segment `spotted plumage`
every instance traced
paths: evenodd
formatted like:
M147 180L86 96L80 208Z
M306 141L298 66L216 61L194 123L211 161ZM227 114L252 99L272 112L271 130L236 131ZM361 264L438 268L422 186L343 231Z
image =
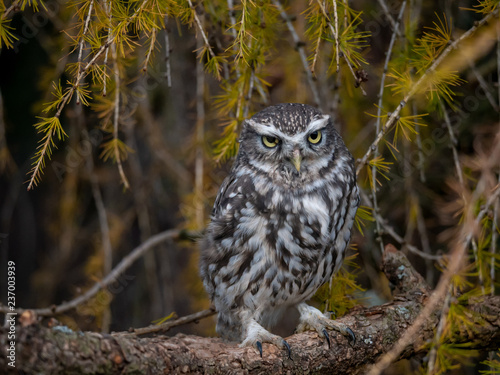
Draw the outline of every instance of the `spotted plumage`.
M345 334L353 334L348 328L326 318L316 309L304 303L340 268L350 237L351 229L359 201L353 159L336 130L330 117L310 106L301 104L280 104L263 110L244 122L240 138L240 148L231 172L221 186L214 205L211 222L201 246L200 270L204 285L218 312L217 331L225 338L254 346L262 351L262 342L269 342L288 349L288 344L281 338L272 334L266 329L276 323L286 308L296 306L300 314L299 330L314 328L323 336L326 328L334 328Z

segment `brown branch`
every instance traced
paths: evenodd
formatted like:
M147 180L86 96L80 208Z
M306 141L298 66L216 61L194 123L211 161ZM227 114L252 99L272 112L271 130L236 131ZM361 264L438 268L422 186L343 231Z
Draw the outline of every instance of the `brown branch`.
M89 332L75 332L63 326L46 328L36 324L25 327L17 327L16 338L16 369L30 373L80 373L84 368L86 373L125 373L134 371L138 373L211 373L215 374L238 373L246 374L289 373L303 373L305 368L314 373L326 373L351 374L365 373L367 365L375 362L379 356L391 350L394 344L415 321L431 295L430 290L424 280L413 268L403 253L388 245L384 253L383 270L395 288L394 301L380 306L355 309L339 320L351 327L357 337L357 343L352 347L341 334L331 333L331 349L314 331L296 334L286 338L292 349L291 359L287 358L286 352L265 343L263 359L253 348L239 348L235 343L228 343L216 338L205 338L180 334L169 338L162 336L140 339L133 334L124 332L111 335ZM475 320L473 337L454 337L454 342L471 342L471 349L494 349L500 347L500 296L486 296L479 300L472 301L467 307L475 312L470 318ZM423 344L433 337L440 314L431 314L398 358L406 358L423 352ZM7 330L3 327L0 331L0 368L7 368Z
M154 235L133 250L118 263L109 274L108 274L100 281L96 283L88 290L83 294L70 301L61 304L46 308L36 309L29 309L40 316L51 316L63 313L77 307L92 298L101 290L118 281L120 277L134 262L142 257L145 253L164 241L178 239L187 234L177 229L171 229ZM13 313L20 314L28 310L21 308L10 310L7 306L0 304L0 313Z
M166 332L172 328L194 322L197 322L202 319L216 314L216 311L214 307L195 313L185 316L176 319L170 320L164 323L156 325L151 325L147 327L133 329L133 334L140 335L161 332Z

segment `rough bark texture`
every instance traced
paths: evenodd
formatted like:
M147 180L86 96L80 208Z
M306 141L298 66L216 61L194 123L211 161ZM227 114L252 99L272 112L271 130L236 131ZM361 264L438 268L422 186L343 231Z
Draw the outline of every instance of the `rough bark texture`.
M382 353L389 351L394 343L416 318L429 295L430 289L402 253L388 245L385 252L383 270L395 288L394 301L380 306L355 309L339 320L352 328L357 338L356 344L352 347L346 338L335 332L331 332L331 348L313 332L296 334L286 338L292 349L292 360L288 359L286 353L271 345L263 344L264 357L261 358L254 348L239 348L235 343L225 343L221 339L182 335L167 337L139 338L129 333L103 334L91 332L74 332L64 327L47 328L36 324L17 328L16 341L16 369L9 368L6 356L7 330L0 330L0 371L7 368L11 374L21 370L27 373L64 374L110 373L131 374L191 373L230 374L324 373L351 374L362 373L368 364L374 363ZM470 316L476 322L474 334L464 332L463 337L457 337L455 342L472 342L472 349L497 349L500 345L500 296L494 296L471 302L468 308L476 313ZM406 348L401 357L409 357L422 352L422 344L433 336L433 330L438 322L438 314L434 313L411 345Z

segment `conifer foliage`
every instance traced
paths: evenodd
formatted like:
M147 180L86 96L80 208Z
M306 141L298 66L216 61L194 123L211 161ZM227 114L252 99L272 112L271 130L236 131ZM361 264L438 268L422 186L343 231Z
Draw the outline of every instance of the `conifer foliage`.
M500 20L498 0L453 1L271 0L108 0L38 1L17 0L0 2L0 40L2 72L0 107L0 248L20 262L23 275L40 293L38 298L28 297L19 301L43 307L73 298L113 271L113 266L135 246L165 228L179 228L197 236L203 231L224 170L238 151L238 134L242 121L268 105L284 102L306 102L331 114L355 158L362 203L357 215L352 250L337 278L321 288L315 298L319 307L340 316L357 304L382 303L390 298L389 286L377 268L385 245L392 242L402 249L431 286L445 285L434 339L426 344L427 355L418 373L441 374L469 365L489 374L500 373L499 353L472 353L465 344L454 344L456 336L473 335L471 313L465 306L470 300L498 294L500 275L500 117ZM131 302L119 291L103 290L57 318L76 329L121 329L133 325L145 325L174 311L184 313L209 307L198 279L192 275L197 273L196 246L191 243L166 241L162 250L146 253L133 273L137 281L125 278L122 287L135 283L137 298L153 308L141 315L138 301ZM30 253L15 226L24 221L26 202L30 202L31 232L40 234ZM126 304L135 312L128 319L114 312ZM207 319L196 332L202 334L212 333L213 325ZM20 261L21 257L36 257L36 265ZM36 72L15 72L18 67ZM397 365L410 369L410 362Z

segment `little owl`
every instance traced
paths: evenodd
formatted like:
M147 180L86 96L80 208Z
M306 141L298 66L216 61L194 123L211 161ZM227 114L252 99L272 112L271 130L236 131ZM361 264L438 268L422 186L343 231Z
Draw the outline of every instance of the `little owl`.
M359 202L353 158L334 126L331 117L310 106L302 104L280 104L265 109L243 123L238 154L230 174L223 183L216 198L209 226L201 245L200 270L204 285L218 312L217 332L227 339L241 342L241 346L254 346L262 354L262 343L271 343L290 352L290 347L284 339L268 331L278 320L288 307L296 307L301 315L297 331L315 330L330 343L327 329L335 329L354 340L354 335L351 329L328 318L317 309L304 303L341 267Z

